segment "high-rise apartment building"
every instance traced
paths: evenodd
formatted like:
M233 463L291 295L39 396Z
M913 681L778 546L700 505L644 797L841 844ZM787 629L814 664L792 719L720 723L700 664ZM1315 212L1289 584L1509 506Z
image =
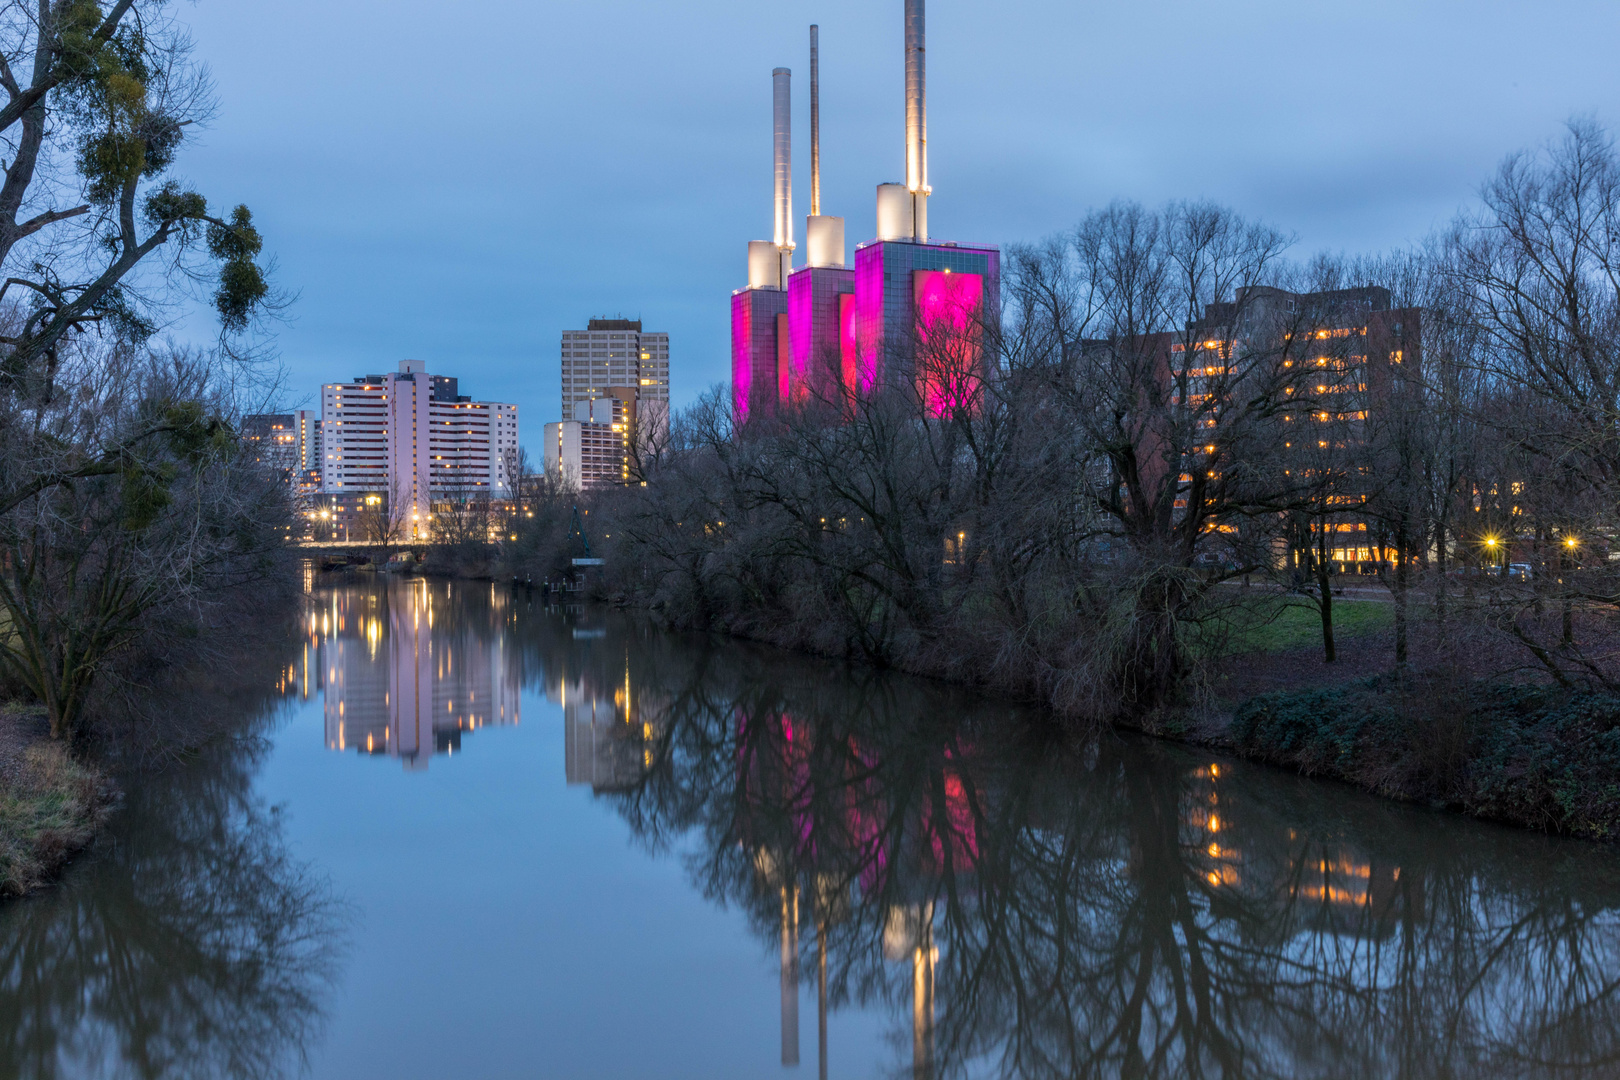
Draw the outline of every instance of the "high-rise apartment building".
M631 451L635 426L634 401L615 396L575 404L573 419L546 425L544 431L544 462L547 469L558 468L568 484L579 489L628 484L632 474Z
M557 467L574 486L590 487L629 483L633 448L667 429L669 401L669 334L642 331L640 320L590 319L586 331L565 331L561 341L562 420L545 427L544 459L548 468Z
M643 331L641 320L611 319L589 319L586 331L564 331L561 341L561 394L562 418L572 418L577 402L612 396L611 388L632 388L637 401L646 405L636 411L644 418L667 410L669 398L669 334Z
M501 499L510 496L518 448L517 405L476 401L458 394L458 379L428 374L423 361L406 360L395 374L359 376L351 382L327 384L322 388L321 437L321 492L331 498L331 511L340 519L353 516L366 507L384 507L404 536L426 535L434 502L452 502L482 495Z
M1340 507L1291 532L1284 566L1306 571L1316 560L1329 562L1335 573L1377 572L1402 558L1399 551L1380 540L1382 529L1366 508L1379 484L1337 454L1356 452L1403 381L1421 378L1423 309L1393 307L1391 290L1377 285L1301 294L1269 286L1251 285L1238 287L1232 301L1206 304L1203 319L1188 322L1184 333L1171 336L1166 348L1171 366L1187 365L1187 391L1205 395L1220 387L1224 371L1220 363L1204 365L1237 347L1266 348L1266 336L1291 335L1304 326L1314 342L1305 361L1312 372L1312 407L1283 414L1284 423L1298 426L1282 448L1300 475L1343 472L1333 499ZM1322 434L1307 434L1317 426Z
M322 458L321 443L321 415L319 410L298 410L293 413L295 438L298 451L298 467L300 471L320 470Z
M244 417L241 422L241 437L255 463L268 471L280 481L291 483L301 464L297 436L297 414L259 414Z

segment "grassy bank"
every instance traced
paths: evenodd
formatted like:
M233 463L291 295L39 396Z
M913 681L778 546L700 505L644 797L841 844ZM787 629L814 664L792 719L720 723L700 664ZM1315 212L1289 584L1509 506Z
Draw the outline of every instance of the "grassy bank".
M1426 803L1518 826L1609 841L1620 839L1620 697L1589 690L1480 681L1464 684L1422 676L1382 675L1332 687L1259 695L1238 705L1223 735L1212 740L1252 759L1295 768L1304 773L1346 781L1388 797Z
M46 736L41 718L29 711L11 706L0 708L0 899L22 895L52 879L73 855L89 843L110 808L112 787L100 772L79 763Z
M1349 783L1383 797L1439 807L1521 827L1606 841L1620 841L1620 696L1550 684L1516 639L1485 618L1436 623L1430 601L1419 596L1407 610L1407 669L1395 672L1395 605L1384 598L1337 598L1332 607L1337 660L1324 662L1320 611L1312 602L1280 592L1258 589L1236 594L1208 622L1193 629L1187 642L1201 681L1181 700L1158 709L1106 718L1125 730L1198 745L1310 775ZM972 640L946 643L919 663L890 665L900 670L1042 705L1069 719L1047 685L1001 678L990 663L975 661ZM1605 654L1620 657L1620 625L1596 610L1577 617L1578 637ZM761 623L737 620L724 627L732 635L818 655L839 655ZM1097 729L1083 717L1075 726L1088 736Z
M1320 649L1322 640L1322 624L1319 610L1314 604L1291 597L1260 598L1249 606L1250 619L1232 633L1224 645L1228 654L1289 651L1296 649ZM1394 606L1387 602L1339 599L1334 602L1332 610L1335 637L1340 640L1349 640L1381 632L1391 627L1394 620Z

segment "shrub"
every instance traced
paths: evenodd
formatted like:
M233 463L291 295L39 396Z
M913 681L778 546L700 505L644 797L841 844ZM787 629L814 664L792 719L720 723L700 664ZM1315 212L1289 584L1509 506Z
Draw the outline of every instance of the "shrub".
M1385 795L1447 804L1475 815L1543 830L1603 839L1620 837L1620 696L1554 687L1479 683L1448 694L1424 684L1384 676L1327 689L1261 695L1238 706L1227 732L1236 749L1249 756L1357 783Z

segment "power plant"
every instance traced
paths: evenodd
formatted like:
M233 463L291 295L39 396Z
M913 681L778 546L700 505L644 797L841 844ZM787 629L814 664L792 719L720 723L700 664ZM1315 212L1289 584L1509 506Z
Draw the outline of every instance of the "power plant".
M904 0L905 182L876 185L876 238L856 246L853 266L848 261L843 218L821 214L819 27L810 26L811 201L805 232L805 264L796 268L792 205L791 72L784 67L773 70L773 240L748 243L748 284L732 294L732 377L734 410L739 424L776 414L783 407L813 399L847 403L889 387L911 385L935 416L969 405L984 374L983 331L999 310L999 251L994 247L929 239L928 220L925 0Z

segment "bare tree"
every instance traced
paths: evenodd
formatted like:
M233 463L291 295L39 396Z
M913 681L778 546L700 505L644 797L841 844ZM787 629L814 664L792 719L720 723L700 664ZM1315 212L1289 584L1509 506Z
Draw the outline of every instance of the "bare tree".
M1272 565L1277 515L1308 503L1312 485L1290 467L1290 444L1316 424L1316 375L1331 314L1295 304L1286 292L1253 283L1285 276L1283 234L1208 204L1176 204L1156 213L1132 204L1117 204L1086 219L1074 236L1075 313L1066 319L1080 333L1058 365L1053 388L1082 434L1078 444L1088 459L1086 496L1106 523L1117 567L1131 569L1128 588L1135 591L1112 679L1135 709L1151 710L1177 697L1190 674L1186 630L1218 581Z
M464 488L441 493L435 503L429 533L430 541L447 556L457 575L482 578L490 576L497 543L507 535L504 530L506 516L491 497L487 488Z
M506 519L500 523L497 563L503 573L541 583L560 580L572 571L570 541L573 509L582 502L582 494L556 464L536 471L525 453L520 451L507 475L516 477ZM586 495L583 500L587 510L594 501Z
M354 496L360 500L354 518L361 539L379 546L384 562L390 558L394 550L408 538L410 531L407 517L409 500L406 496L407 488L403 482L395 482L387 492L369 492L364 497Z
M1615 493L1620 482L1620 167L1611 138L1593 121L1573 121L1564 140L1539 152L1512 155L1483 189L1481 209L1462 215L1445 237L1442 267L1453 317L1479 336L1473 358L1487 390L1479 415L1501 439L1492 461L1482 463L1469 492L1478 515L1494 507L1498 527L1480 541L1540 564L1531 587L1498 587L1499 620L1555 679L1588 678L1618 686L1616 673L1582 650L1572 627L1575 603L1613 604L1620 599L1620 577L1603 554L1620 532ZM1549 626L1539 615L1548 600L1569 614Z
M58 377L74 388L73 407L40 412L41 433L68 445L127 443L120 472L40 488L0 515L0 608L6 631L0 638L0 663L45 706L54 736L72 743L83 733L88 691L110 660L150 629L155 612L183 610L223 587L255 580L280 568L277 555L291 508L287 490L251 465L228 420L228 404L204 357L142 354L92 357L62 367ZM132 442L126 432L163 433Z

